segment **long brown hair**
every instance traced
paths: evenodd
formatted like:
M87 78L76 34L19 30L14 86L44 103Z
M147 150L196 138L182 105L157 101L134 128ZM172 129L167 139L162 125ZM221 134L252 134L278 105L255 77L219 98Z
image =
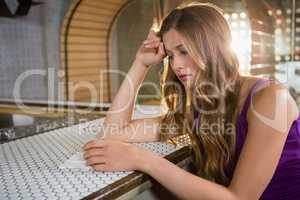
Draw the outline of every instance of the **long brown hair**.
M228 126L236 123L238 95L240 86L239 81L239 63L237 58L230 46L231 40L231 35L229 26L220 9L212 4L206 3L192 3L181 5L171 12L162 22L159 34L161 38L167 32L171 29L176 30L182 37L185 45L190 56L199 68L196 81L193 86L191 95L184 94L184 88L172 70L169 64L165 65L161 80L162 94L164 102L168 108L168 111L162 122L162 125L169 125L161 129L161 135L163 139L169 138L174 131L182 133L188 133L191 139L194 152L194 158L198 175L221 184L226 185L230 184L230 178L226 172L233 166L235 149L236 138L234 126ZM198 113L198 118L193 122L197 122L193 129L184 117L184 113L189 109L189 99L191 99L191 108ZM169 129L170 125L174 125L177 129ZM167 84L171 82L178 84Z

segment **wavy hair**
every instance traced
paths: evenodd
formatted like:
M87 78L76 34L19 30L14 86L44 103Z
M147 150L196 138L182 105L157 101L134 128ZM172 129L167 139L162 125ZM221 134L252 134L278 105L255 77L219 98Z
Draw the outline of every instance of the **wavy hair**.
M189 54L199 69L196 80L192 88L192 93L187 95L182 85L172 70L166 59L163 73L161 77L161 87L164 104L168 107L168 111L161 124L163 125L160 130L162 140L163 139L171 138L176 133L185 133L189 134L192 144L196 173L200 176L218 183L225 185L229 185L231 179L226 171L233 168L236 141L235 126L237 115L237 106L240 87L239 78L239 63L237 58L231 47L231 32L228 24L222 13L221 9L212 4L206 3L190 3L180 5L164 18L160 27L159 36L161 37L172 28L181 36ZM191 108L198 116L191 125L185 118L184 114Z

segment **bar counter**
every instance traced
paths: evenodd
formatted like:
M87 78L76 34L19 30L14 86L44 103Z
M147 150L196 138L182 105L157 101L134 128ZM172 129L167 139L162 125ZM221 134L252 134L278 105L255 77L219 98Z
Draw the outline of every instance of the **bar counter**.
M2 140L0 146L0 171L1 175L0 180L0 199L110 199L138 199L140 194L147 190L150 194L153 185L158 185L158 183L146 174L137 171L127 172L96 172L90 169L85 169L73 167L67 168L62 167L70 157L80 153L83 144L94 138L96 132L103 122L104 115L91 113L89 114L78 114L51 118L46 118L39 120L35 117L33 121L26 118L31 124L14 127L10 127L10 136L7 132L8 128L1 127L0 131L2 135L6 131L7 140ZM184 136L177 137L177 146L170 143L157 142L133 144L152 151L176 164L181 167L186 168L190 162L190 150L188 137ZM134 111L134 118L152 117L159 114L156 106L143 106L142 112L138 111ZM73 117L73 123L69 123L68 118ZM37 128L37 126L43 127L45 129ZM2 115L7 117L9 113Z

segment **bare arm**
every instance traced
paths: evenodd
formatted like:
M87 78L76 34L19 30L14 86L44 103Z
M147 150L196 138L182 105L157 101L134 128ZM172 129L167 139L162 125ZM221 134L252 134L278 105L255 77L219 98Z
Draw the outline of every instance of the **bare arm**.
M136 96L139 88L148 70L149 69L140 62L136 60L133 64L125 78L119 90L114 99L106 116L105 121L105 125L114 125L112 126L118 125L120 128L126 126L130 123L131 119Z
M161 62L165 55L162 42L160 40L155 34L155 32L150 29L148 36L137 52L135 61L129 71L112 103L108 112L105 119L104 124L105 129L109 129L109 135L107 131L98 134L98 137L108 137L118 139L118 137L124 141L130 141L141 140L145 141L149 140L153 140L156 136L152 135L157 133L157 119L152 119L138 120L132 121L132 114L134 109L135 99L138 92L139 88L145 77L150 67L149 66L157 64ZM145 133L149 131L152 138L148 138L148 135L142 134L145 136L135 136L139 133ZM145 127L152 127L153 130L145 130L144 131ZM130 133L131 130L134 133ZM130 139L126 137L131 137ZM134 138L131 136L134 135ZM110 130L114 129L114 131Z
M182 199L219 199L238 200L236 199L246 200L259 199L262 193L265 189L270 181L273 175L277 165L289 130L293 121L298 115L298 111L294 101L285 90L277 86L272 86L268 89L266 89L254 98L254 102L255 108L252 108L248 113L249 128L246 140L244 145L234 173L232 181L229 187L225 187L196 176L179 168L165 159L155 155L152 152L142 151L139 162L144 164L137 168L145 172L154 178L163 185ZM263 118L260 116L265 116L269 119L271 119L271 123ZM282 105L287 109L282 112Z
M159 141L160 139L159 130L159 126L163 117L164 116L159 116L159 117L140 119L132 120L129 125L126 126L120 129L116 128L106 127L106 129L102 131L102 133L98 135L98 138L101 139L105 138L106 139L110 139L122 141L127 142L152 142Z
M274 85L259 92L253 100L253 105L248 112L248 121L249 127L246 139L240 156L235 169L231 183L228 187L209 181L185 171L174 164L150 151L136 147L127 143L111 140L98 140L89 142L84 148L85 152L84 156L88 164L98 171L107 171L138 170L148 174L176 195L181 199L195 200L199 199L216 200L220 199L229 200L246 200L259 199L272 177L277 165L286 140L287 135L292 123L298 115L297 107L295 103L286 91L279 86ZM284 104L287 110L282 110ZM125 151L127 156L123 156ZM97 157L98 154L102 155Z

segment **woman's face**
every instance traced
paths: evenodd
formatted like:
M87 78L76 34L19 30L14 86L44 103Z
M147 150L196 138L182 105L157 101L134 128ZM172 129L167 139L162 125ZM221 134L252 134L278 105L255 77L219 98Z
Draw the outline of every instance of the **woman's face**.
M175 29L171 29L163 35L163 41L166 53L169 59L169 62L173 71L184 86L186 90L191 88L192 87L194 82L195 82L196 76L199 70L199 69L189 54L188 55L187 49L183 43L183 38L178 33Z

